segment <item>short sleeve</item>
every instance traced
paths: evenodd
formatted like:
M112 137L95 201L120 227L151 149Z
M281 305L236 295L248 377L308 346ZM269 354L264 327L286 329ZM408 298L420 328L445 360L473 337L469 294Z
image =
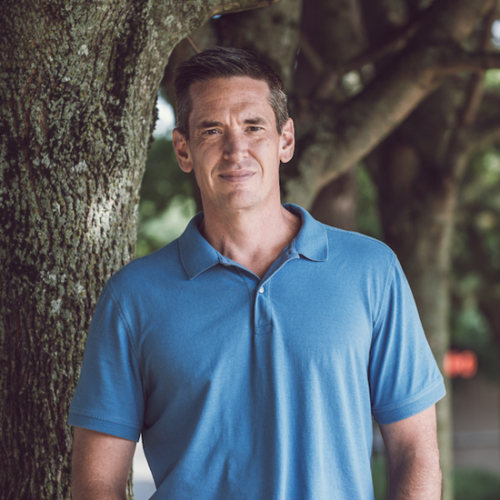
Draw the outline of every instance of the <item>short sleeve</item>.
M389 424L412 416L430 407L445 395L445 389L443 379L425 336L410 288L398 261L394 258L394 262L382 302L382 306L375 324L370 355L369 376L372 406L372 410L375 420L380 424Z
M139 358L132 342L131 333L121 313L120 305L113 299L111 285L108 283L101 294L90 327L86 343L80 378L69 411L69 424L109 434L131 440L138 441L141 432L145 405Z

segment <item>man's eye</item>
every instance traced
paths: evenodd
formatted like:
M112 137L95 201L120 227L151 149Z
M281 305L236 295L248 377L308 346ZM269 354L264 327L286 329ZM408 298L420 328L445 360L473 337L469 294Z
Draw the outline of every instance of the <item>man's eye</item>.
M254 132L262 130L262 127L256 126L250 126L248 129L249 131Z
M214 135L218 133L218 130L216 129L208 129L203 132L203 135Z

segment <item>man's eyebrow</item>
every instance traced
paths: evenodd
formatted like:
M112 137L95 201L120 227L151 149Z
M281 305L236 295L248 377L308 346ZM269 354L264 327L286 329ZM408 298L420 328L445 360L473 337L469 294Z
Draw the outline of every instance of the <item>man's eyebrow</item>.
M248 118L244 120L245 125L246 124L255 125L260 125L268 123L266 122L268 121L261 117L255 117L253 118Z
M196 128L201 129L211 128L216 127L222 126L222 122L204 120L199 123L198 124Z
M221 127L224 125L220 122L207 120L203 120L196 125L196 129L208 129L217 127ZM262 125L267 123L267 120L265 118L258 116L254 117L248 118L244 120L244 124L255 125Z

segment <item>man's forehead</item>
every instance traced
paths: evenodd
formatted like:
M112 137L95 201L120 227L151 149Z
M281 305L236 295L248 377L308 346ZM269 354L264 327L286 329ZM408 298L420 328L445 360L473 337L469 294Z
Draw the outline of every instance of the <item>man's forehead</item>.
M270 92L267 82L247 77L231 77L229 78L214 78L200 82L193 83L190 88L190 94L192 105L192 109L190 118L194 118L198 121L211 119L205 114L217 114L228 110L239 111L247 110L251 113L254 112L254 119L265 119L265 115L270 114L269 118L274 115L269 99Z
M232 76L222 77L216 76L205 79L193 82L191 85L191 89L194 87L204 87L209 86L214 84L219 85L231 86L238 87L243 87L250 84L261 86L264 90L265 89L269 90L269 86L266 80L244 75L236 75Z
M259 95L259 98L264 102L268 100L270 91L266 81L260 80L245 76L235 76L226 78L211 78L206 80L195 82L190 86L190 97L193 102L203 100L209 98L222 99L229 94L240 94L241 96L251 94Z

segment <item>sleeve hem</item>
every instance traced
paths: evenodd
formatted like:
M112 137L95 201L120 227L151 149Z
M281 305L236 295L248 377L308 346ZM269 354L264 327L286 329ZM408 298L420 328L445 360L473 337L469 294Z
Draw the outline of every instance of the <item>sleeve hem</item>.
M421 412L430 407L445 396L446 392L443 380L439 380L424 392L402 402L379 410L373 409L373 414L375 419L378 424L385 425L408 418Z
M93 416L72 410L69 414L68 423L70 425L100 432L133 441L138 441L140 436L141 430L133 426L108 420L98 416Z

